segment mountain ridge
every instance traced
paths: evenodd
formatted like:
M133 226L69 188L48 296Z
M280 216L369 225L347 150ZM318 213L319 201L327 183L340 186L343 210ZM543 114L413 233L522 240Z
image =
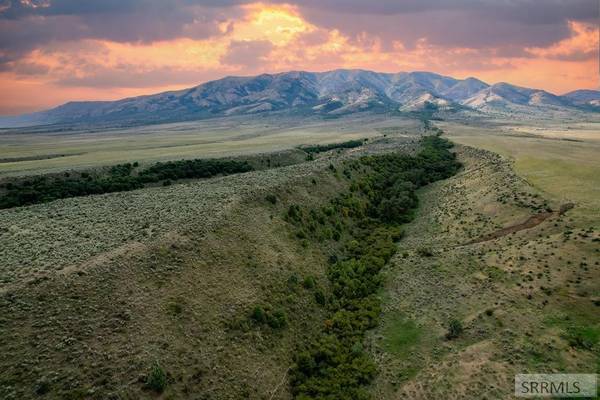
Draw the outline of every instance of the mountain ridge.
M579 111L600 111L600 91L586 90L575 91L559 96L543 90L522 87L503 82L491 85L473 77L459 79L425 71L382 73L359 69L339 69L325 72L294 71L253 76L229 76L184 89L126 98L113 101L77 101L69 102L48 110L14 117L0 117L0 127L15 127L60 124L139 124L161 122L173 122L222 116L252 114L271 112L298 112L331 116L368 110L389 112L432 111L440 110L455 111L468 109L483 113L514 112L542 112L554 110Z

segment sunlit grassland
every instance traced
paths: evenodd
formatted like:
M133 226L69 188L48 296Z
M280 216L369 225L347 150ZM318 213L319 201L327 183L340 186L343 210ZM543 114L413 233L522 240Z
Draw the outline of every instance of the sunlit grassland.
M534 186L546 193L552 200L562 202L573 201L577 206L571 214L583 223L599 221L600 215L600 130L598 126L588 125L572 131L564 130L560 132L554 129L548 129L548 136L543 128L536 128L536 134L540 137L511 136L505 131L449 125L447 130L453 141L495 152L512 160L516 172Z
M250 117L245 119L233 118L117 129L106 129L98 131L78 131L53 133L5 131L0 133L0 175L21 175L87 168L137 161L141 163L187 158L222 157L286 150L302 144L321 144L373 137L381 134L375 130L381 126L419 126L419 121L402 120L379 117L358 119L351 117L329 120L305 121L281 118L266 118ZM12 161L23 157L41 158Z

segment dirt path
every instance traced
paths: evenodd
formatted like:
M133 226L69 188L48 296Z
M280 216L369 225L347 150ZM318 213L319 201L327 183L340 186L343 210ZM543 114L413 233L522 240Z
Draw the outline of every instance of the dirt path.
M539 213L530 217L525 221L521 223L510 226L482 236L465 244L468 245L490 241L519 231L532 228L540 224L554 215L561 215L575 206L571 203L566 203L560 207L559 211L548 211Z

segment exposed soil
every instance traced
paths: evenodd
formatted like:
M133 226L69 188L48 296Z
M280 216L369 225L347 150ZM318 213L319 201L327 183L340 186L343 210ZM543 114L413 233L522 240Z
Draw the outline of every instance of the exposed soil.
M555 212L549 211L541 212L528 218L527 220L521 223L504 228L503 228L492 233L481 236L478 238L465 244L466 245L475 244L489 241L514 233L527 229L533 228L555 215L562 215L574 207L574 203L568 203L561 205L559 211Z

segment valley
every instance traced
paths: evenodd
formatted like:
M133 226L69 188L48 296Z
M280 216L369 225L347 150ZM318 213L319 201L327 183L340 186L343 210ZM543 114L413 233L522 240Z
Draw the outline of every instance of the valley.
M366 170L347 167L366 155L417 154L422 136L443 132L463 166L455 175L417 190L419 205L380 273L382 288L375 293L382 310L356 350L375 364L359 392L370 398L482 398L510 398L515 372L598 371L600 321L597 317L599 287L597 203L594 122L566 131L545 123L431 121L425 128L421 120L365 115L362 126L357 115L307 126L286 128L266 138L294 136L296 145L324 144L369 138L363 146L314 153L312 161L289 144L273 152L273 142L239 149L243 157L279 157L282 166L131 191L65 199L0 211L0 269L1 347L7 356L1 361L0 394L3 398L99 398L132 399L140 397L226 399L285 399L300 395L292 383L297 377L298 353L334 321L319 299L330 297L330 255L357 251L365 239L351 240L360 224L342 216L340 228L304 220L350 190ZM483 241L477 240L549 212L544 220ZM36 174L76 168L48 165L53 159L37 160L31 168ZM262 138L255 124L250 130L239 129L238 135ZM301 225L289 214L296 206L303 216ZM557 168L581 162L593 169ZM5 179L31 173L4 171ZM80 165L105 165L91 157ZM9 167L22 167L33 160L22 160ZM339 228L340 241L327 238ZM220 150L225 153L232 144L225 140ZM575 207L557 213L566 202ZM139 161L149 166L154 156ZM206 154L190 152L190 158Z
M206 1L192 0L0 0L0 400L427 400L600 399L600 113L598 0L413 1L265 0Z

